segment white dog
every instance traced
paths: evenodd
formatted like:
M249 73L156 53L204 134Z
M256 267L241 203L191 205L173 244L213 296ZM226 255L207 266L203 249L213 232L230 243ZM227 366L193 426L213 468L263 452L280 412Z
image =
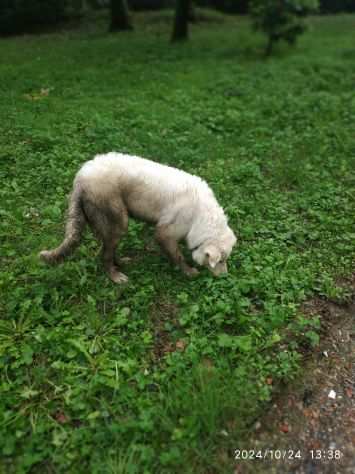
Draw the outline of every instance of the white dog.
M102 253L104 266L112 281L119 283L127 281L127 277L118 270L115 252L119 239L128 228L128 215L156 224L156 239L175 264L179 266L185 274L192 276L199 272L187 264L177 244L180 240L185 239L194 261L209 268L216 275L227 271L226 261L236 242L236 237L228 225L226 216L206 182L200 178L180 170L138 157L115 153L109 153L104 155L98 155L92 160L85 163L76 175L70 200L64 242L57 248L50 251L41 251L40 257L50 263L56 263L65 258L79 244L84 227L87 222L103 243Z

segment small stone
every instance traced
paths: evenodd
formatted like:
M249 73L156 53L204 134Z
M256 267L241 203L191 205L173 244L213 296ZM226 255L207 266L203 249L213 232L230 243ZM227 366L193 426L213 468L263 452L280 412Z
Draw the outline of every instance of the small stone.
M330 390L328 394L328 398L332 399L336 399L336 393L333 389L331 390Z

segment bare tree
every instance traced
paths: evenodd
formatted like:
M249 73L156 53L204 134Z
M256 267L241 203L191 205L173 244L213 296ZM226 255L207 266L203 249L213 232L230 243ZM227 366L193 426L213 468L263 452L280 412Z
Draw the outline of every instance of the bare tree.
M191 9L191 0L176 0L176 4L174 24L172 36L171 40L175 42L176 41L183 41L188 39L188 26Z
M110 31L132 30L133 28L130 15L128 9L127 0L111 0L110 2L111 18Z

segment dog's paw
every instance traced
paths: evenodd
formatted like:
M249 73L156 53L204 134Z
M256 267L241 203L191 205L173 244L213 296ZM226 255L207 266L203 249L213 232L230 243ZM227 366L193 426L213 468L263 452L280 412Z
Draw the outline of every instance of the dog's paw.
M190 278L192 278L196 277L200 273L198 269L191 267L184 269L184 273Z
M117 284L122 284L127 283L129 279L128 278L126 275L120 272L116 271L111 271L109 276L112 281Z

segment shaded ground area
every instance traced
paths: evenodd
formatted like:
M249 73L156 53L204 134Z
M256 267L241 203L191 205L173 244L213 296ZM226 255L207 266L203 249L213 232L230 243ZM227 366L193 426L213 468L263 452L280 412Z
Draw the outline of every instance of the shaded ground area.
M352 293L351 297L344 305L316 298L303 305L303 313L311 315L320 314L322 324L322 335L320 345L312 355L305 356L306 362L303 379L297 379L280 393L264 418L256 423L254 433L248 447L248 457L252 456L251 449L266 459L238 460L234 474L255 472L314 474L355 473L355 343L354 334L355 302L355 279L350 282ZM241 459L243 453L238 453Z

